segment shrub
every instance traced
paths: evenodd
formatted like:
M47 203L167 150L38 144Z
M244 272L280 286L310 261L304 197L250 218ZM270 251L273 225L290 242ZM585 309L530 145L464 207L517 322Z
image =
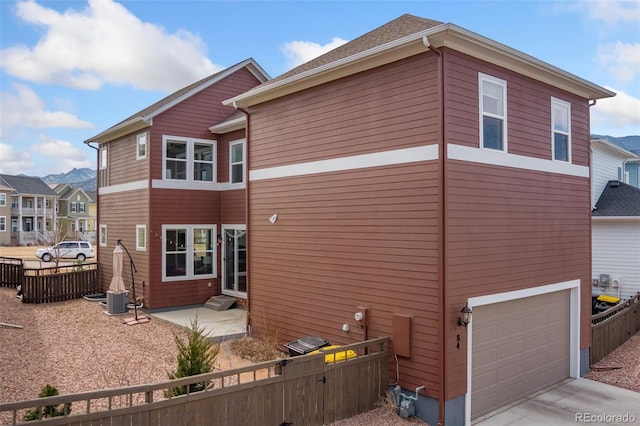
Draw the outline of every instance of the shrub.
M25 421L37 420L42 418L64 416L66 411L67 416L71 411L71 403L66 403L63 407L52 405L43 407L41 411L40 408L35 408L27 411L24 417ZM60 395L59 394L58 390L54 387L48 384L42 388L38 396L40 398Z
M212 372L216 358L219 352L219 345L213 345L209 340L203 329L199 327L197 319L191 321L191 326L186 342L174 334L174 339L179 351L177 358L178 365L176 370L168 374L169 379L174 379ZM167 396L174 396L201 391L206 389L206 382L199 382L188 385L188 392L186 385L173 388L166 392Z

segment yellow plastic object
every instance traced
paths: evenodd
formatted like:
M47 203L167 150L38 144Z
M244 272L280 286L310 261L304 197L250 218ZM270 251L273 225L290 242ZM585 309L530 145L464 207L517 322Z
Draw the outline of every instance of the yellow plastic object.
M325 354L325 363L330 363L337 362L356 357L358 355L352 350L346 350L348 351L336 352L338 353ZM325 349L332 349L339 348L339 345L332 345L330 346L326 346L320 349L310 352L310 354L316 354L320 353Z
M596 299L599 301L608 303L617 304L621 299L618 297L611 296L607 295L601 295Z

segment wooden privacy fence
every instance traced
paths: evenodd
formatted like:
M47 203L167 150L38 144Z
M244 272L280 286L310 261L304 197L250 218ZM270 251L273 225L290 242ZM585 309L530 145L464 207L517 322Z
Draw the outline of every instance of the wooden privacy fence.
M86 295L99 292L98 263L87 263L45 268L25 268L22 259L0 258L0 285L4 287L15 287L21 285L23 295L22 303L50 303L80 298Z
M21 422L25 411L29 409L72 403L71 411L64 416L40 420L44 425L94 426L105 425L151 425L164 426L187 425L192 426L217 424L257 426L287 424L312 426L326 424L373 409L388 387L389 338L385 337L327 350L322 353L275 360L231 370L204 374L160 383L58 396L0 404L0 420L7 419L12 424L33 424ZM206 390L165 398L165 391L180 386L187 386L193 383L206 383ZM336 354L337 362L325 362L327 354ZM346 357L348 350L354 351L358 356ZM345 355L341 361L340 353Z
M18 258L0 257L0 287L7 287L16 288L22 281L24 265L23 260Z
M599 361L623 343L640 330L640 292L637 295L603 312L592 316L592 341L590 355L590 363L593 364Z

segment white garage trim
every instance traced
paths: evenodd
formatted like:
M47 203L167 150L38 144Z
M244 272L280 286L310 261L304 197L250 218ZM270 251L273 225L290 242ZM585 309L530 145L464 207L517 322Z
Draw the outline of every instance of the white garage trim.
M570 289L570 368L569 372L570 376L576 378L580 377L580 279L574 280L536 287L513 291L469 298L467 302L469 307L473 308L479 306L487 305L502 302L534 296ZM473 319L467 328L467 391L465 397L465 425L471 425L471 401L472 377Z

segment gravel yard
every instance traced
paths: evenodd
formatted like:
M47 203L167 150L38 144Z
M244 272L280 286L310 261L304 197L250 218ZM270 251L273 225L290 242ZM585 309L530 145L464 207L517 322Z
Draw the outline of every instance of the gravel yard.
M177 351L173 335L184 337L188 334L185 329L156 318L148 323L131 326L122 324L122 316L107 316L97 302L90 302L83 299L52 304L24 304L15 297L16 289L0 288L0 323L16 324L24 328L0 327L0 401L7 402L36 398L42 387L47 384L54 386L63 394L168 380L166 372L175 370ZM586 378L640 392L640 332L594 366ZM406 420L384 407L355 417L332 423L331 426L383 425L396 426L425 423L416 418ZM217 369L228 369L250 363L231 354L222 347L218 356ZM22 248L20 252L7 254L5 248L0 247L0 256L27 257L35 252L36 247ZM8 418L0 416L0 424L8 423Z

